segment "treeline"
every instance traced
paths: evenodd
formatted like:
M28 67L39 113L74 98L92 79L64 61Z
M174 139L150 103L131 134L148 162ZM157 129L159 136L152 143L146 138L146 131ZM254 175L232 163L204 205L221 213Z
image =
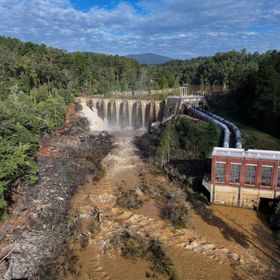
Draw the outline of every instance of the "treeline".
M232 85L231 89L235 96L236 113L246 122L262 129L276 136L280 137L280 131L279 127L280 119L280 52L274 51L264 57L260 62L257 70L248 70L236 74L235 84Z
M44 45L37 45L30 42L25 43L15 39L0 37L0 93L2 97L6 95L10 87L16 83L26 94L33 88L45 85L51 93L56 88L60 88L82 92L86 94L108 94L113 91L130 91L169 88L175 86L176 80L174 76L169 70L155 66L146 66L140 65L137 61L129 59L125 57L82 52L68 53L62 50L51 48Z
M221 86L227 90L236 79L236 74L245 71L257 70L259 62L267 55L257 53L251 54L244 50L240 51L232 51L224 53L218 53L214 56L193 58L185 61L175 60L167 63L162 67L173 74L180 85L200 85L201 87L206 86L210 87Z
M134 91L162 89L177 87L184 85L195 85L211 87L222 86L227 89L236 82L236 73L241 73L244 71L256 71L260 61L271 54L262 54L257 53L251 54L247 53L246 50L223 53L218 53L214 56L210 57L200 57L183 61L175 60L162 65L141 65L136 61L125 57L81 52L69 53L58 49L50 48L44 45L37 45L30 42L25 43L15 39L0 37L0 61L1 65L0 74L0 91L1 95L7 92L7 90L16 80L20 88L25 92L27 92L34 87L38 87L42 85L47 85L50 92L54 88L63 88L83 92L87 94L108 94L114 91Z
M39 145L39 139L41 135L49 133L64 122L66 110L66 105L73 101L76 92L72 88L67 88L67 83L62 77L64 72L64 78L67 76L64 71L62 64L59 64L59 58L58 54L64 55L62 51L54 50L43 46L39 46L29 43L22 43L18 40L12 39L0 38L0 217L6 216L8 204L11 200L11 195L13 191L20 183L31 184L37 182L37 167L35 159L35 155Z

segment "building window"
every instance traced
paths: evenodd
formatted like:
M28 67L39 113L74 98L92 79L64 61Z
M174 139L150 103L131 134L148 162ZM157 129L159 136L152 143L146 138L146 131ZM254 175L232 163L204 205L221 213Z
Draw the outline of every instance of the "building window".
M255 165L246 165L246 174L245 183L251 185L255 185L256 173L257 166Z
M278 171L277 182L277 188L280 188L280 167L278 167Z
M216 164L215 173L215 177L216 181L220 182L224 182L225 174L225 163L221 162L217 162Z
M264 186L271 186L272 172L272 166L262 166L262 170L261 185Z
M240 181L241 164L231 164L230 167L230 182L233 183L239 183Z

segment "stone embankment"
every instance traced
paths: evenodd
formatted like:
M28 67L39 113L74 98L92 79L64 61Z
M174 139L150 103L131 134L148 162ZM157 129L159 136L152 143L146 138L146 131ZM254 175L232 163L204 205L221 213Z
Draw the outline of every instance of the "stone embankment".
M68 222L69 218L68 211L71 198L77 187L83 183L87 175L96 176L100 171L101 167L100 162L111 149L111 137L104 132L96 136L87 134L87 121L79 116L77 111L79 104L69 106L65 125L59 129L51 136L44 137L41 141L37 158L39 169L39 181L33 186L20 189L17 195L17 201L13 208L10 219L1 225L0 232L0 279L10 280L15 279L56 279L58 266L56 259L65 253L69 235L71 229Z

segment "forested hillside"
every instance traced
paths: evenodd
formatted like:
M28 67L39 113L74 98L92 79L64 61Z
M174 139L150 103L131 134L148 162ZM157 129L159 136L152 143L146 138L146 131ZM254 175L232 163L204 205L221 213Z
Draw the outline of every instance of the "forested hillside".
M172 60L171 58L164 56L152 53L145 53L141 54L132 54L125 56L131 59L134 59L138 61L139 63L144 64L155 64L153 65L163 64Z
M1 96L7 93L7 89L17 81L18 86L25 92L27 92L34 87L38 87L45 84L50 92L54 88L61 88L80 91L89 94L107 94L111 91L142 90L159 89L188 84L193 85L209 86L222 85L227 89L236 80L236 76L244 71L257 70L259 62L266 57L271 55L269 53L261 55L257 53L249 54L244 50L240 52L234 51L223 53L219 53L212 57L201 57L183 61L175 60L162 65L141 65L136 61L125 57L81 52L70 53L57 49L49 48L44 45L37 45L29 42L25 43L15 39L0 37L0 53L1 73L0 90Z
M275 51L270 53L260 62L258 70L250 70L239 73L234 85L232 86L232 90L236 95L236 111L241 117L244 120L248 123L258 127L280 138L280 62L280 52Z
M78 90L88 94L101 93L107 93L110 91L117 90L121 91L148 88L151 86L151 75L148 69L139 65L136 61L124 57L116 56L111 56L89 53L66 53L65 51L46 47L45 45L36 45L32 43L23 43L15 39L9 39L0 37L1 85L0 84L1 95L7 92L7 89L16 82L23 91L27 92L34 87L38 87L43 85L47 86L50 93L55 88L60 88Z
M236 75L241 73L244 71L257 70L259 62L266 56L258 53L251 54L246 52L246 50L239 51L241 52L233 51L225 53L217 53L216 55L209 57L200 57L182 61L178 60L174 60L165 64L164 68L173 73L181 85L186 84L192 84L204 86L213 86L218 85L222 86L227 90L236 79Z

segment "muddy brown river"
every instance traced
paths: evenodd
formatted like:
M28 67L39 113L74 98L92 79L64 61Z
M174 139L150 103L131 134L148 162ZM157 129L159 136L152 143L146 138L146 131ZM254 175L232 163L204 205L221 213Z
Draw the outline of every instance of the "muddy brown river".
M161 218L160 213L161 204L157 199L146 194L138 187L144 182L151 185L177 188L161 172L142 159L139 152L132 142L134 134L124 134L116 133L114 149L103 161L104 173L100 180L93 180L90 176L86 183L79 188L73 199L70 219L79 221L77 229L69 245L69 264L65 265L65 272L61 275L61 279L72 280L108 279L117 280L134 280L147 279L152 266L148 260L139 258L131 259L122 257L119 249L112 245L112 240L117 237L124 228L128 228L140 235L151 236L161 241L164 250L173 263L178 279L273 279L280 279L279 268L279 251L272 237L272 233L258 213L250 210L213 205L209 206L204 206L194 211L190 226L185 229L177 229ZM143 198L144 204L139 209L128 209L116 202L120 192L133 188ZM169 279L165 274L157 274L155 279ZM93 221L93 212L97 215L98 221Z

